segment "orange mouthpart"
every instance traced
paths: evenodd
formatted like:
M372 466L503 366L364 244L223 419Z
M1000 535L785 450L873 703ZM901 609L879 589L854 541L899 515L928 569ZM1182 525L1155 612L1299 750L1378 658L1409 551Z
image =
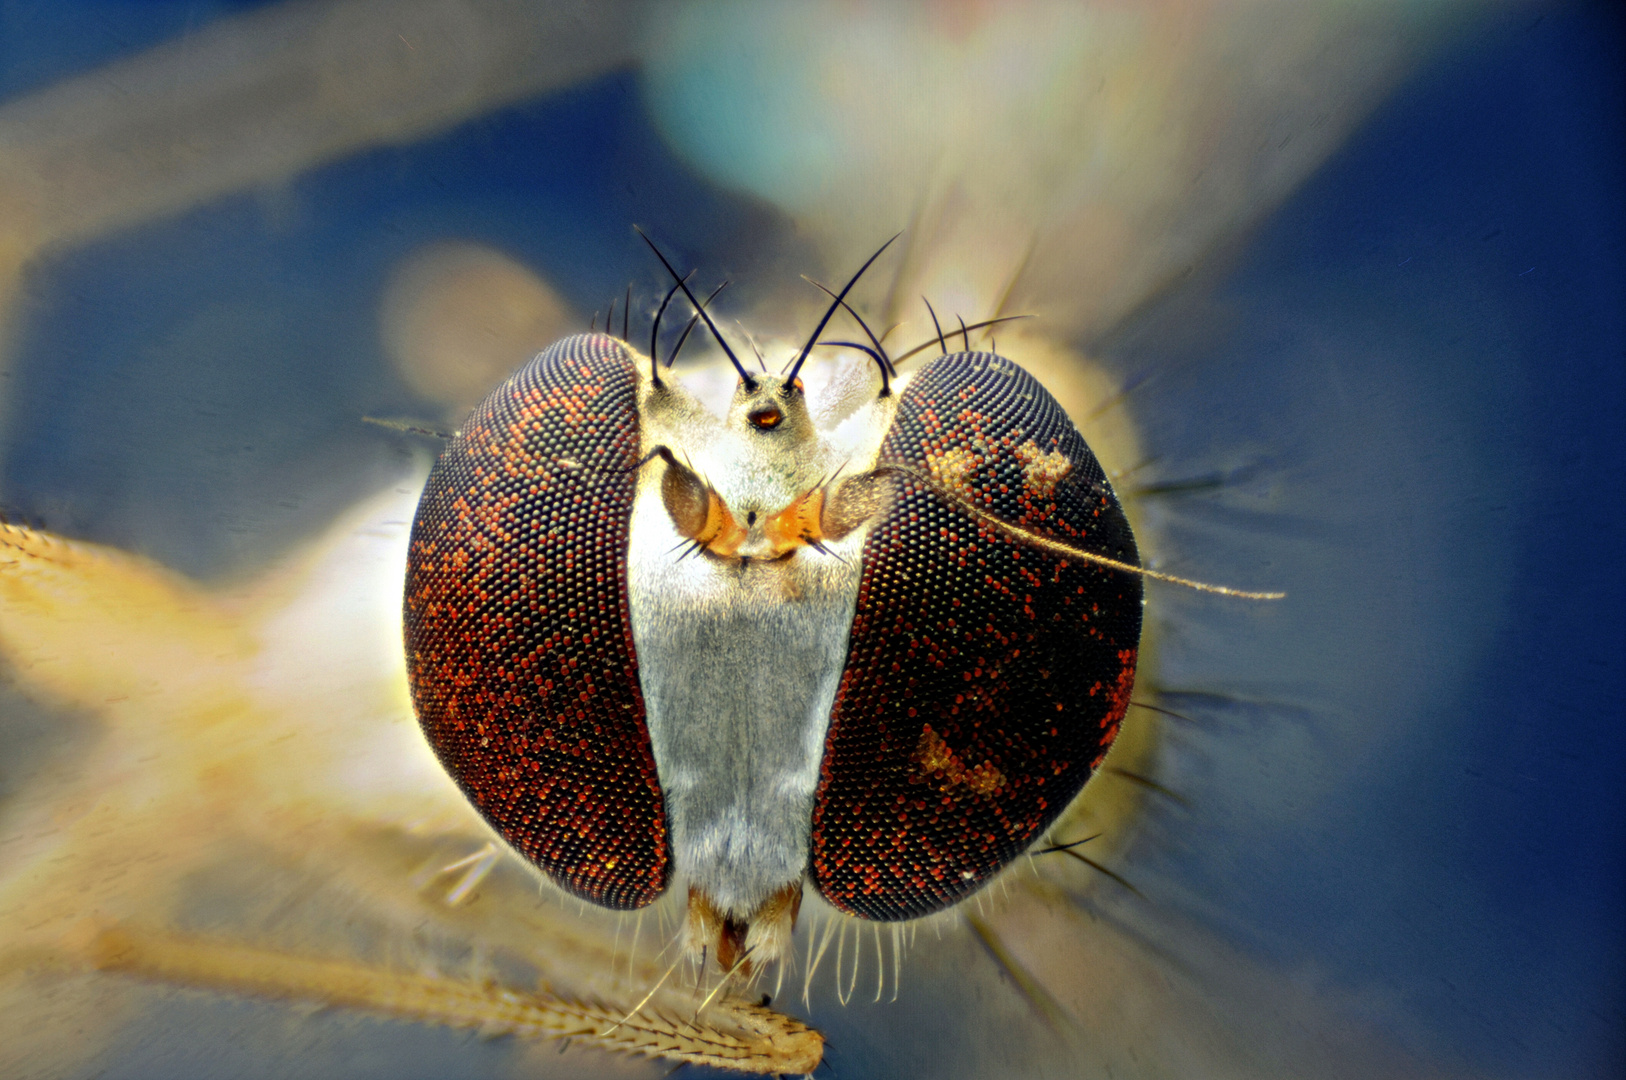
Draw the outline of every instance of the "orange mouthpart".
M825 500L823 487L810 490L766 522L764 526L765 536L772 545L775 557L780 557L803 545L821 549L825 538L821 522Z
M699 529L689 537L712 554L722 557L734 557L747 536L747 529L738 522L715 491L708 489L704 520Z

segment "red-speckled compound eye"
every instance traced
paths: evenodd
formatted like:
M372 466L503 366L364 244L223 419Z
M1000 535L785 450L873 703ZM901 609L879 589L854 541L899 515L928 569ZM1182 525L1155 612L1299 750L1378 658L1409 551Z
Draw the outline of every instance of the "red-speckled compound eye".
M1142 614L1140 577L1069 558L1023 541L970 513L957 501L1028 532L1134 565L1139 559L1128 523L1097 461L1060 407L1036 381L1008 360L985 352L941 356L911 380L882 446L878 470L895 469L897 496L873 525L864 545L860 591L847 660L831 720L812 817L810 875L822 895L844 913L890 921L924 915L962 899L1029 846L1070 802L1103 758L1126 711L1133 682Z
M440 760L478 809L506 840L574 894L612 908L636 908L650 903L667 887L670 871L666 819L640 689L629 619L626 556L639 450L638 381L630 353L608 336L572 337L546 350L477 408L430 475L413 524L405 596L405 634L410 685L422 727Z

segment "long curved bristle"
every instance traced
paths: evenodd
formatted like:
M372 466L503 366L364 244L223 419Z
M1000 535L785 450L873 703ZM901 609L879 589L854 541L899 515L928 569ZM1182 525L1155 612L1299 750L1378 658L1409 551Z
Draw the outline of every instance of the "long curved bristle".
M847 283L830 306L802 349L786 378L787 385L793 384L803 363L841 301L879 256L901 235L901 231L884 243L859 269Z
M734 353L704 308L696 299L687 286L685 279L679 277L665 256L641 228L634 225L634 229L656 255L673 279L678 282L683 292L704 322L739 374L742 382L748 392L755 391L758 384Z
M946 345L940 323L931 304L927 298L922 295L922 300L927 307L937 335L937 341L940 347L940 355L946 355Z
M1102 833L1096 833L1081 839L1065 844L1053 844L1049 846L1032 852L1034 856L1045 854L1065 851L1089 842L1100 837Z
M888 367L881 354L869 347L858 343L845 341L825 341L818 344L830 346L857 349L867 353L876 363L880 372L883 383L883 387L879 396L884 398L890 395L890 383L888 375Z
M759 369L762 373L767 374L767 368L765 360L761 351L753 337L740 321L736 319L736 325L745 336L752 349L755 356L758 361Z
M670 302L680 287L675 283L663 299L656 312L652 322L650 345L650 354L652 367L655 371L654 381L659 385L660 381L658 374L658 338L661 319ZM685 279L694 273L692 269Z
M691 316L680 335L667 364L669 369L674 365L677 358L693 329L699 322L699 314Z
M701 318L698 312L690 318L676 344L667 364L668 370L674 365L688 337ZM709 294L701 307L708 305L730 282L724 281Z
M1147 578L1181 586L1198 591L1250 600L1269 601L1286 599L1287 593L1279 591L1253 591L1209 584L1179 577L1115 559L1068 544L998 517L978 506L964 500L951 489L945 487L929 473L911 466L894 464L878 466L870 475L892 474L910 477L923 486L931 489L941 498L961 508L975 519L1025 544L1063 556Z
M846 310L864 331L887 366L889 374L896 375L896 368L882 343L882 339L877 337L864 319L845 299L840 297L827 287L803 274L803 279L833 298Z

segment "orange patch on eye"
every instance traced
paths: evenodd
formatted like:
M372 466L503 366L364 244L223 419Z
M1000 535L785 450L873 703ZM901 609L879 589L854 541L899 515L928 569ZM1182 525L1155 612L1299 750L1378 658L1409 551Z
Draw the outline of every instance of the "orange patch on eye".
M1058 484L1072 472L1073 465L1058 451L1045 452L1031 439L1014 449L1014 455L1022 463L1025 485L1042 498L1052 498Z
M930 726L925 725L913 756L922 773L941 777L941 788L945 790L957 784L963 784L980 795L991 796L1006 785L1008 779L989 760L967 769L962 761Z

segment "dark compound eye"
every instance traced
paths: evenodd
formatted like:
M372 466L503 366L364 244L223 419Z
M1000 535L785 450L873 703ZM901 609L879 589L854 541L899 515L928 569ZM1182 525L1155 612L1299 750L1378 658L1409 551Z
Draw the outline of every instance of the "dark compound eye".
M863 546L860 596L841 684L832 713L812 819L810 877L828 902L846 913L883 921L915 917L946 907L971 893L1029 846L1078 793L1114 740L1133 686L1141 620L1140 577L1057 554L983 521L990 516L1029 534L1132 563L1139 560L1129 525L1097 461L1055 401L1022 369L990 353L943 356L917 374L903 394L874 472L839 490L824 512L828 532L878 512Z
M630 353L606 336L568 338L541 354L478 407L432 471L413 523L404 609L408 673L416 711L429 742L454 780L504 839L574 894L612 908L641 908L665 891L671 871L665 811L624 614L628 604L626 555L639 449L637 378Z

